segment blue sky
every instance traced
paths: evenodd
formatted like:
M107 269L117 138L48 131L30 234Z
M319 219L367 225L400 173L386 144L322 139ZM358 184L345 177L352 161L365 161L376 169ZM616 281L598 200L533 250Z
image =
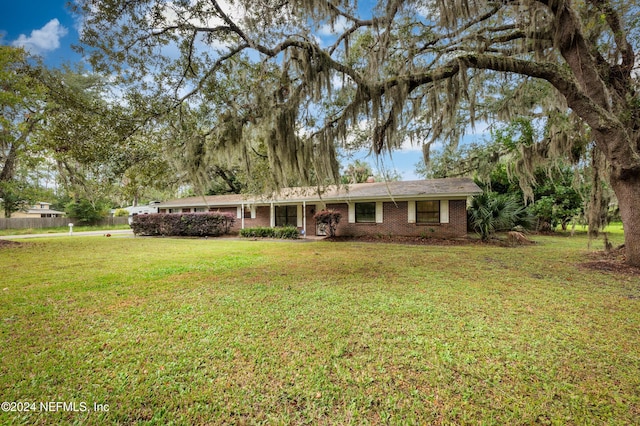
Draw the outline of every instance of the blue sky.
M0 0L0 34L2 38L2 44L23 47L32 53L42 56L47 65L57 67L65 63L78 63L82 57L71 50L71 45L77 43L78 33L76 22L66 7L66 0Z
M75 64L82 61L82 57L72 50L71 46L77 43L78 37L78 24L66 6L67 0L0 0L1 7L0 20L0 29L1 43L7 45L22 46L33 54L40 55L48 66L58 67L64 64ZM415 165L421 158L420 147L415 146L394 152L391 159L387 156L380 159L383 169L391 171L397 170L404 180L419 179L415 172ZM355 154L353 159L361 159L371 164L375 172L383 173L378 167L380 163L373 157L368 157L366 150Z

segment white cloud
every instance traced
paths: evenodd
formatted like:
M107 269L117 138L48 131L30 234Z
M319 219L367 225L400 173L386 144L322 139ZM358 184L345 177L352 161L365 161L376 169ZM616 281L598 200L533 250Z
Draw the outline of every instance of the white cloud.
M343 17L339 17L332 25L328 23L324 25L318 30L318 34L322 36L331 36L339 34L345 31L347 27L348 21Z
M41 54L55 50L60 47L60 39L66 35L68 31L65 27L61 25L58 19L53 19L40 29L33 30L29 36L22 34L11 44L15 47L22 47L29 52L33 54Z

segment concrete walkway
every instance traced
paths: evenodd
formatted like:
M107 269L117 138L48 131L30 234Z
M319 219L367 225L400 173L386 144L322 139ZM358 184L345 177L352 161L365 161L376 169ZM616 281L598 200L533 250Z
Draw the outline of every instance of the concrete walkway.
M9 240L18 239L39 238L60 237L67 237L90 236L104 236L109 233L112 236L133 236L132 230L128 230L99 230L93 231L73 232L70 236L69 232L55 233L30 234L20 235L14 235L0 236L0 239L5 239Z

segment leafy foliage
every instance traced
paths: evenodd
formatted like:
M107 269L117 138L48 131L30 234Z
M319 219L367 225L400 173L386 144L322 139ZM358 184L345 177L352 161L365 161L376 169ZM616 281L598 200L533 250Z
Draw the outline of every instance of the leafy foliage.
M229 213L222 213L213 212L209 213L183 213L161 214L140 214L133 216L131 227L135 235L158 236L218 236L229 233L235 221L235 216Z
M41 128L47 106L45 99L45 90L42 80L43 69L35 59L29 57L24 50L0 45L0 108L2 112L0 116L0 196L5 214L8 218L14 212L25 208L34 201L33 170L42 157L43 151L34 137Z
M40 191L33 187L23 180L14 179L7 181L0 181L0 204L4 212L4 216L8 218L14 213L18 211L25 211L29 209L29 207L37 201L37 195Z
M239 236L247 238L267 238L290 239L298 239L300 234L297 228L293 226L285 226L283 227L255 227L240 229Z
M531 206L531 211L539 220L538 230L553 230L559 225L564 231L571 220L584 216L584 203L582 195L575 187L573 180L573 174L569 168L556 170L552 176L547 176L534 190L534 202Z
M342 177L342 183L346 184L353 183L362 183L366 182L369 177L373 176L373 170L369 164L361 160L356 160L356 161L348 165L344 171Z
M523 166L521 149L532 146L537 137L530 121L520 119L514 121L511 125L500 128L492 132L492 141L482 143L473 143L456 150L446 149L431 157L428 167L424 163L417 165L417 172L429 178L439 178L472 175L480 186L488 191L500 194L510 194L519 199L528 201L530 212L537 217L538 230L550 231L559 225L564 229L572 219L586 216L584 212L585 206L584 198L588 198L593 188L585 183L593 172L589 162L591 151L576 153L575 164L568 165L559 159L531 166L533 170L524 172L518 168ZM594 206L594 210L601 210L603 206Z
M97 202L93 202L87 199L82 199L78 200L74 200L67 205L65 209L68 216L86 225L91 225L96 223L107 215L108 211L108 205L104 200L100 200Z
M129 215L129 211L123 208L117 208L114 213L114 217L126 217Z
M251 0L234 0L232 7L221 1L162 2L155 0L97 2L93 0L78 0L73 7L84 16L83 41L91 47L91 64L111 75L114 71L151 106L142 110L156 117L168 111L179 115L186 104L207 119L190 140L195 163L214 153L231 153L244 160L255 146L264 145L272 179L276 186L295 176L301 184L339 182L338 150L365 142L374 154L393 151L409 141L422 145L425 158L436 141L455 147L468 128L481 121L511 122L523 116L523 123L537 121L540 135L523 125L520 168L523 188L535 172L535 166L550 159L572 158L589 144L605 157L606 163L597 163L599 179L609 179L620 203L620 213L625 225L630 263L640 264L640 223L634 218L640 206L640 181L638 80L636 54L640 41L636 29L638 10L633 2L603 1L491 1L487 0L433 1L378 1L366 10L349 1L256 2ZM358 139L352 133L364 123L366 137ZM330 38L323 37L328 27L334 32Z
M481 194L473 198L468 209L468 223L469 227L479 234L483 240L487 240L496 232L509 230L517 226L521 226L525 228L529 228L532 220L527 211L515 197L507 194L498 194L486 191Z
M332 210L323 210L318 212L313 216L317 224L325 227L325 230L328 230L329 236L334 238L336 229L341 219L342 215L339 211L330 209Z

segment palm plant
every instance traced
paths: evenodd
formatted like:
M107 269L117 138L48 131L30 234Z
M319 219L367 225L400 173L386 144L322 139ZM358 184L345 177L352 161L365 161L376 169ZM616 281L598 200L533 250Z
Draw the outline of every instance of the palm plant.
M524 206L513 196L506 194L499 194L491 192L485 192L473 198L468 211L468 222L470 227L481 236L482 241L489 240L492 235L496 232L509 230L516 226L521 226L525 228L529 228L532 222L530 214Z

